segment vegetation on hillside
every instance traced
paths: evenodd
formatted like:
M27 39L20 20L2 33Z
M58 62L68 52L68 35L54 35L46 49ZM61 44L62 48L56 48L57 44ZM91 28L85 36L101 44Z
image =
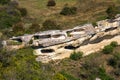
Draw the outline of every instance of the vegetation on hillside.
M112 17L113 16L117 14L115 13L119 13L119 2L114 0L105 1L101 0L94 0L96 1L90 0L64 0L46 0L42 1L20 0L19 2L15 1L3 0L1 0L1 3L5 1L5 2L4 6L1 5L0 8L0 29L4 36L4 34L6 34L6 38L8 38L12 36L16 36L18 35L34 33L39 31L55 29L67 29L78 25L87 23L91 22L91 23L95 24L95 22L101 20ZM21 26L24 27L24 31L21 27L21 30L19 30L23 32L19 32L12 30L14 27L16 25L21 22L25 25ZM32 22L36 24L31 26ZM35 26L37 27L34 27L34 30L32 30L34 25ZM111 7L110 5L115 5ZM50 7L50 6L54 6L55 7ZM32 3L33 5L30 4ZM92 6L91 4L92 2ZM49 4L49 8L48 6ZM6 2L7 1L7 4Z
M0 79L3 80L94 80L97 78L99 78L103 80L119 80L120 76L120 64L119 62L120 58L120 54L118 48L119 50L120 46L116 46L113 51L109 54L107 54L107 55L101 52L91 54L91 55L81 58L73 60L69 59L69 58L61 60L62 61L49 62L51 63L44 64L40 62L35 61L36 56L33 55L33 49L29 47L18 50L12 51L8 51L4 49L1 49L0 52ZM77 53L75 54L79 54L81 53Z
M75 26L78 25L89 22L95 23L96 21L108 18L113 19L116 14L119 13L119 8L120 1L118 0L54 0L33 0L19 0L19 3L15 2L11 2L10 0L0 0L0 34L1 32L0 39L0 44L3 39L7 39L10 37L15 36L19 36L24 34L29 33L29 34L37 32L41 30L62 29L67 29ZM119 80L120 78L120 47L117 42L112 42L112 43L106 46L105 46L103 50L97 53L92 54L86 57L81 57L83 56L81 55L85 53L77 52L79 53L75 52L68 58L60 61L51 62L47 64L44 64L35 60L36 56L34 55L33 54L33 49L30 47L23 48L18 50L8 51L5 49L3 49L1 43L0 46L0 80L94 80L97 78L99 78L103 80ZM19 43L11 43L14 44L21 44ZM116 6L110 6L114 4ZM53 2L48 2L51 1Z

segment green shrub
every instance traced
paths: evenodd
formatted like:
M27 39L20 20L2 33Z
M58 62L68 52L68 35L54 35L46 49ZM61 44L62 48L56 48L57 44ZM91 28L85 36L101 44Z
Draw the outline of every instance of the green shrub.
M64 7L60 13L62 15L73 15L77 13L77 8L75 7Z
M42 26L41 30L49 30L58 29L62 29L59 27L61 26L57 24L56 21L52 20L47 20L43 22L43 28Z
M106 45L102 51L104 54L108 54L113 52L113 47L111 45L107 45L107 47Z
M109 44L113 47L117 47L118 45L119 44L115 41L114 41Z
M76 52L78 53L75 52L70 55L70 59L75 60L80 60L78 59L82 58L83 53L81 52Z
M49 0L47 4L48 7L55 6L56 4L55 0Z

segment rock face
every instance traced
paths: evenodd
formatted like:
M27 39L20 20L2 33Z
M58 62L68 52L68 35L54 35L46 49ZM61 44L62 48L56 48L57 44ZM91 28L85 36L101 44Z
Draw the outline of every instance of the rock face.
M52 60L61 59L71 56L69 55L75 51L77 52L81 51L85 53L84 54L83 56L85 56L98 51L102 49L104 46L109 44L113 41L117 41L119 45L120 43L120 28L117 28L117 29L109 31L110 32L102 32L98 33L92 37L90 36L85 37L81 38L78 39L73 41L62 44L52 46L44 48L39 49L41 48L35 50L36 54L37 52L38 57L36 59L37 61L41 61L46 63L47 62L48 62ZM44 53L40 52L40 50L44 49L48 49L46 48L54 49L54 52L50 53L52 52ZM91 44L91 42L92 42L97 39L98 39L101 38L102 40L96 43L96 42ZM80 46L85 40L86 40L89 39L86 45ZM75 47L73 49L71 48L65 48L65 46L71 46ZM104 38L106 36L111 36L107 38L108 37ZM45 56L41 58L42 55L43 55Z
M40 32L34 34L21 36L11 38L11 40L15 40L20 41L26 44L28 44L30 43L35 47L34 54L38 56L36 59L38 61L47 62L51 60L62 59L66 57L69 57L72 52L75 51L82 51L86 54L83 55L85 56L89 54L97 51L101 49L106 45L110 43L112 41L118 41L116 42L120 43L120 36L117 35L120 35L120 17L115 18L117 19L112 20L108 20L108 19L100 21L97 22L97 26L94 27L92 24L87 24L80 26L78 26L72 29L64 30L52 30ZM24 46L25 45L21 45L17 46L12 46L13 49L18 49Z

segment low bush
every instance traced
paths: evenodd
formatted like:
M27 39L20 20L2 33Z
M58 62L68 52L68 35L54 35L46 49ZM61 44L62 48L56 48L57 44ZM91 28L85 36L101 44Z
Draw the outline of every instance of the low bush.
M77 13L77 8L75 7L64 7L60 13L62 15L73 15Z
M83 54L82 52L76 52L78 53L75 52L70 55L70 59L75 60L80 60L78 59L82 58Z
M104 47L102 51L105 55L106 54L112 53L114 48L110 45L108 45Z
M48 7L55 6L56 4L55 0L49 0L47 4Z
M43 28L42 26L41 30L50 30L57 29L61 29L59 24L55 23L57 22L53 20L47 20L43 22Z
M113 47L117 47L118 45L119 44L115 41L114 41L109 44Z

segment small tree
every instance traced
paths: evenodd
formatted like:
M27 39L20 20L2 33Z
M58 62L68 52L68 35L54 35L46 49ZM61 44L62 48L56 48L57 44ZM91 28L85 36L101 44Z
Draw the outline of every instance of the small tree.
M78 59L82 58L83 53L81 52L76 52L78 53L75 52L70 55L70 59L75 60L80 60Z
M107 47L106 45L102 51L104 54L108 54L113 52L113 47L111 45L107 45Z
M47 4L48 7L51 7L56 5L56 2L53 0L49 0Z

